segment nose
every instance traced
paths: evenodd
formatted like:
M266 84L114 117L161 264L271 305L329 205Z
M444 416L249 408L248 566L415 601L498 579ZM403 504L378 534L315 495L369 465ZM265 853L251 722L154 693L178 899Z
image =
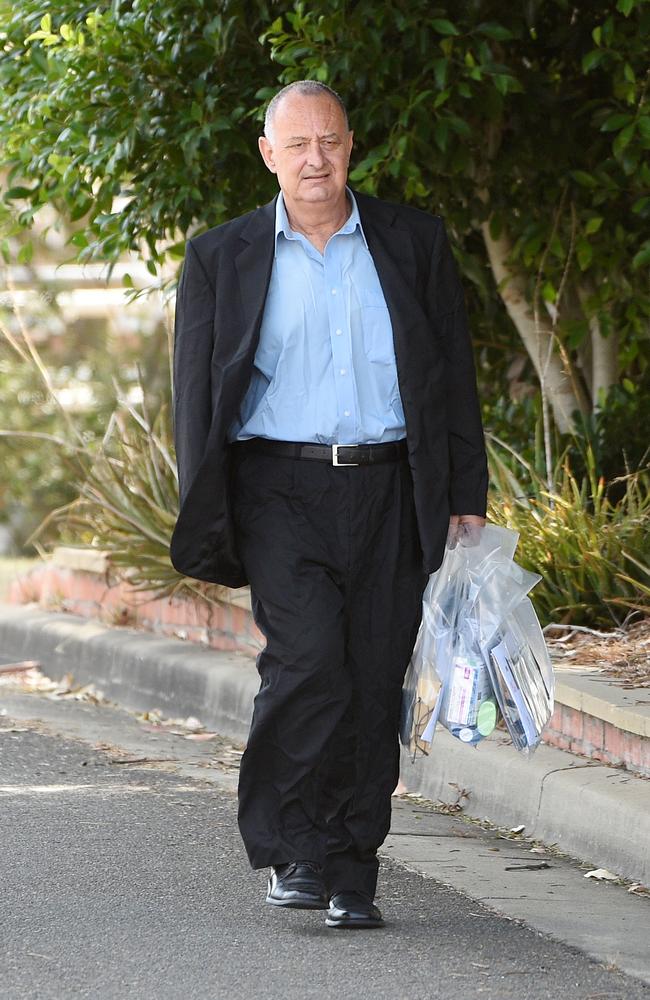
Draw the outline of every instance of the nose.
M309 149L308 162L311 167L318 168L322 167L325 163L325 158L320 144L318 140L313 140L310 144Z

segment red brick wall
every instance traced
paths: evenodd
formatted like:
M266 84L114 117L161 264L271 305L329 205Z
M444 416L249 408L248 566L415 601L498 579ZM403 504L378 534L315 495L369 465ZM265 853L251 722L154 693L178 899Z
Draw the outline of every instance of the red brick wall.
M644 776L650 777L650 740L646 737L619 729L610 723L561 704L557 704L553 715L544 733L544 742L596 760L619 766Z
M177 596L166 598L154 598L150 592L134 592L125 581L111 585L98 573L66 569L45 563L11 584L7 600L20 604L35 602L44 608L70 612L114 626L119 625L141 628L158 634L177 637L222 650L236 650L254 657L264 645L263 637L255 625L249 608L227 603L212 603L202 599Z

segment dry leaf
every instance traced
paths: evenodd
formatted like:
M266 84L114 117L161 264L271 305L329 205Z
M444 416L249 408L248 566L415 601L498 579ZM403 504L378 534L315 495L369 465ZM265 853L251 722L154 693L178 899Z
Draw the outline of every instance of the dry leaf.
M219 738L219 734L215 733L204 732L194 733L185 734L184 738L189 740L198 741L206 741L215 739Z
M584 878L594 878L598 880L618 880L619 877L606 869L602 868L598 868L585 873Z
M0 674L7 674L27 671L40 668L40 662L35 660L26 660L0 665Z
M525 828L525 824L521 824L510 829L510 833L518 834L522 833Z

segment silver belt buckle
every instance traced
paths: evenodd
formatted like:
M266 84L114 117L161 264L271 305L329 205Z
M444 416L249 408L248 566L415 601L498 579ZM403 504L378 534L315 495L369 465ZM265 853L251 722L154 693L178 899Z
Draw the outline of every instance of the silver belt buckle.
M332 464L335 466L358 466L360 463L352 462L345 462L339 461L338 454L338 449L348 447L354 447L350 445L332 444Z

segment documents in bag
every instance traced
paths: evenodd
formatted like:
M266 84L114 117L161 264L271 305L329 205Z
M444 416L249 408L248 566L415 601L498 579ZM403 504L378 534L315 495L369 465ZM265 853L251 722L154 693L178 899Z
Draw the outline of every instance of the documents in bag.
M430 577L424 593L422 620L404 683L400 738L414 758L429 751L438 721L460 740L474 746L493 731L501 716L516 748L526 754L534 750L553 711L554 681L552 666L538 618L527 594L541 577L525 570L512 561L519 534L495 525L486 525L469 545L460 544L446 550L441 568Z

